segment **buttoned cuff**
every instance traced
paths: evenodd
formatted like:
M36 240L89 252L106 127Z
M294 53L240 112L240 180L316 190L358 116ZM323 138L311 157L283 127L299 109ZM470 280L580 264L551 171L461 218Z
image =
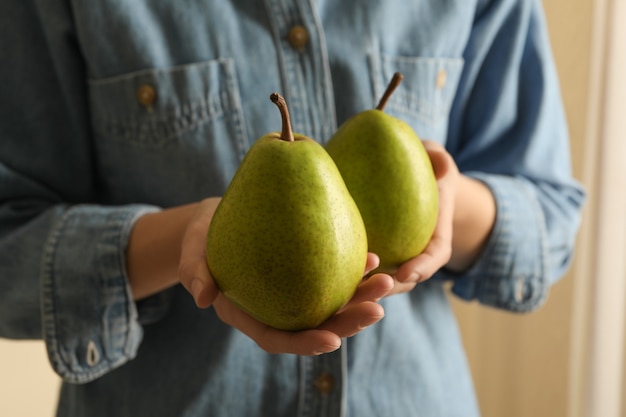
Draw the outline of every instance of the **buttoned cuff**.
M487 244L480 257L468 271L458 276L442 270L442 276L453 279L452 292L465 300L478 300L481 304L516 312L526 312L538 308L546 298L549 286L548 249L546 228L543 213L531 186L526 180L511 177L474 173L469 175L485 183L491 190L496 200L497 210L495 224Z
M77 383L88 382L125 363L136 355L142 336L138 310L131 293L126 274L125 252L130 232L135 221L142 215L158 209L147 206L126 206L122 208L109 208L100 206L82 205L70 209L64 214L52 232L46 244L42 270L42 310L43 332L50 361L55 371L68 382Z

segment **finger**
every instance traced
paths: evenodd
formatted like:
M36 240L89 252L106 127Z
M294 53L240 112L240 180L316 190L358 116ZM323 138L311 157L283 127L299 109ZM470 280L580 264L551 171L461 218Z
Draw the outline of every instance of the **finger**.
M393 289L385 296L389 297L393 295L409 292L413 290L417 284L417 282L401 282L397 280L395 280Z
M443 213L440 208L440 215L437 226L431 240L425 250L419 255L401 265L395 275L395 278L400 282L415 283L422 282L428 279L450 260L452 248L451 244L452 240L452 220L448 218L448 213Z
M380 274L375 274L360 283L355 293L346 306L367 301L378 301L389 293L394 288L394 281L392 277L386 274L378 273Z
M179 267L179 279L181 283L193 297L198 308L206 308L211 305L218 293L218 289L209 273L205 260L193 257L182 258Z
M444 147L438 143L430 140L423 141L424 147L428 154L432 164L435 175L438 180L444 177L453 166L453 163L451 157Z
M370 301L354 304L338 313L322 325L319 329L325 329L330 331L342 338L352 336L369 326L381 320L384 316L384 309L380 304Z
M216 311L222 321L238 329L257 343L266 352L275 354L284 353L303 355L317 355L337 350L341 345L341 338L331 331L318 329L292 332L277 330L258 321L232 304L223 295L219 294L214 303Z
M368 274L379 266L380 262L379 256L375 254L370 252L367 256L366 266L365 269L364 276L367 276Z
M218 290L209 272L206 260L206 236L212 215L212 211L210 205L215 203L205 201L201 203L199 208L191 220L183 238L181 245L181 252L178 273L178 278L181 283L193 297L197 306L201 308L206 308L212 303L217 294Z

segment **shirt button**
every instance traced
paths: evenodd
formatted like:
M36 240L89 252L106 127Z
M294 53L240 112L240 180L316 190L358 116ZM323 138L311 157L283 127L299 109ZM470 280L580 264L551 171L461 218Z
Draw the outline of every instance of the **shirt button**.
M322 373L314 380L314 385L317 391L321 394L327 394L333 389L334 383L334 378L328 373Z
M438 89L442 89L445 85L447 80L447 73L444 69L440 69L438 73L436 79L436 85Z
M287 39L291 46L296 49L300 49L304 47L308 41L308 32L304 26L300 25L295 25L289 30L288 34Z
M139 87L136 92L136 98L139 103L143 106L149 108L154 104L157 98L157 93L154 87L148 84L144 84Z

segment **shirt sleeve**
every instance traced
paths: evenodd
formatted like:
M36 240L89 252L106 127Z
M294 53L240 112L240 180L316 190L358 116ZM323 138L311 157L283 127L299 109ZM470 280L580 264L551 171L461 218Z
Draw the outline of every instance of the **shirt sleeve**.
M448 148L455 158L461 171L484 182L491 190L496 200L497 210L495 225L484 252L469 271L458 276L442 270L442 275L453 279L452 292L466 300L477 300L486 305L518 312L530 311L540 306L546 298L550 285L564 275L570 263L585 193L572 176L568 131L556 73L540 1L502 1L484 2L476 17L475 25L464 56L466 64L451 114Z
M142 329L139 323L139 315L129 287L126 273L124 251L132 225L138 217L151 209L143 207L130 206L114 208L85 205L80 205L67 210L60 216L44 246L41 273L41 296L43 332L50 360L57 373L69 381L78 383L89 381L134 358L142 337Z
M0 49L8 65L0 66L0 197L0 337L23 339L44 338L53 368L68 381L78 383L87 382L133 358L141 341L143 318L141 306L133 301L126 275L125 252L130 231L136 219L144 213L160 209L149 205L102 206L96 197L98 185L89 132L85 90L85 70L78 51L68 11L64 2L46 5L45 20L31 1L5 2L0 5ZM148 310L156 315L153 304Z

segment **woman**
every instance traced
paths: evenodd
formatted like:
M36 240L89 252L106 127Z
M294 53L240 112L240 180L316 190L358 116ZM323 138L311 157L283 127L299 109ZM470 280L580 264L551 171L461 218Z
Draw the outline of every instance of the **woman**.
M64 378L58 416L373 416L378 415L479 416L456 322L444 294L444 282L452 280L452 291L462 298L513 311L530 311L542 305L551 284L564 274L571 257L584 194L571 173L566 125L540 1L519 0L264 1L137 0L132 2L108 1L6 2L0 6L0 44L5 64L0 69L0 337L45 339L52 367ZM287 97L294 130L325 143L344 119L375 106L393 72L405 74L385 111L406 121L426 142L438 179L441 206L436 231L425 252L401 266L393 276L378 274L363 282L348 306L320 328L298 333L279 332L261 325L226 301L213 283L204 260L204 241L215 207L251 143L266 132L279 130L276 111L266 97L275 90ZM366 270L376 267L377 257L372 253Z

